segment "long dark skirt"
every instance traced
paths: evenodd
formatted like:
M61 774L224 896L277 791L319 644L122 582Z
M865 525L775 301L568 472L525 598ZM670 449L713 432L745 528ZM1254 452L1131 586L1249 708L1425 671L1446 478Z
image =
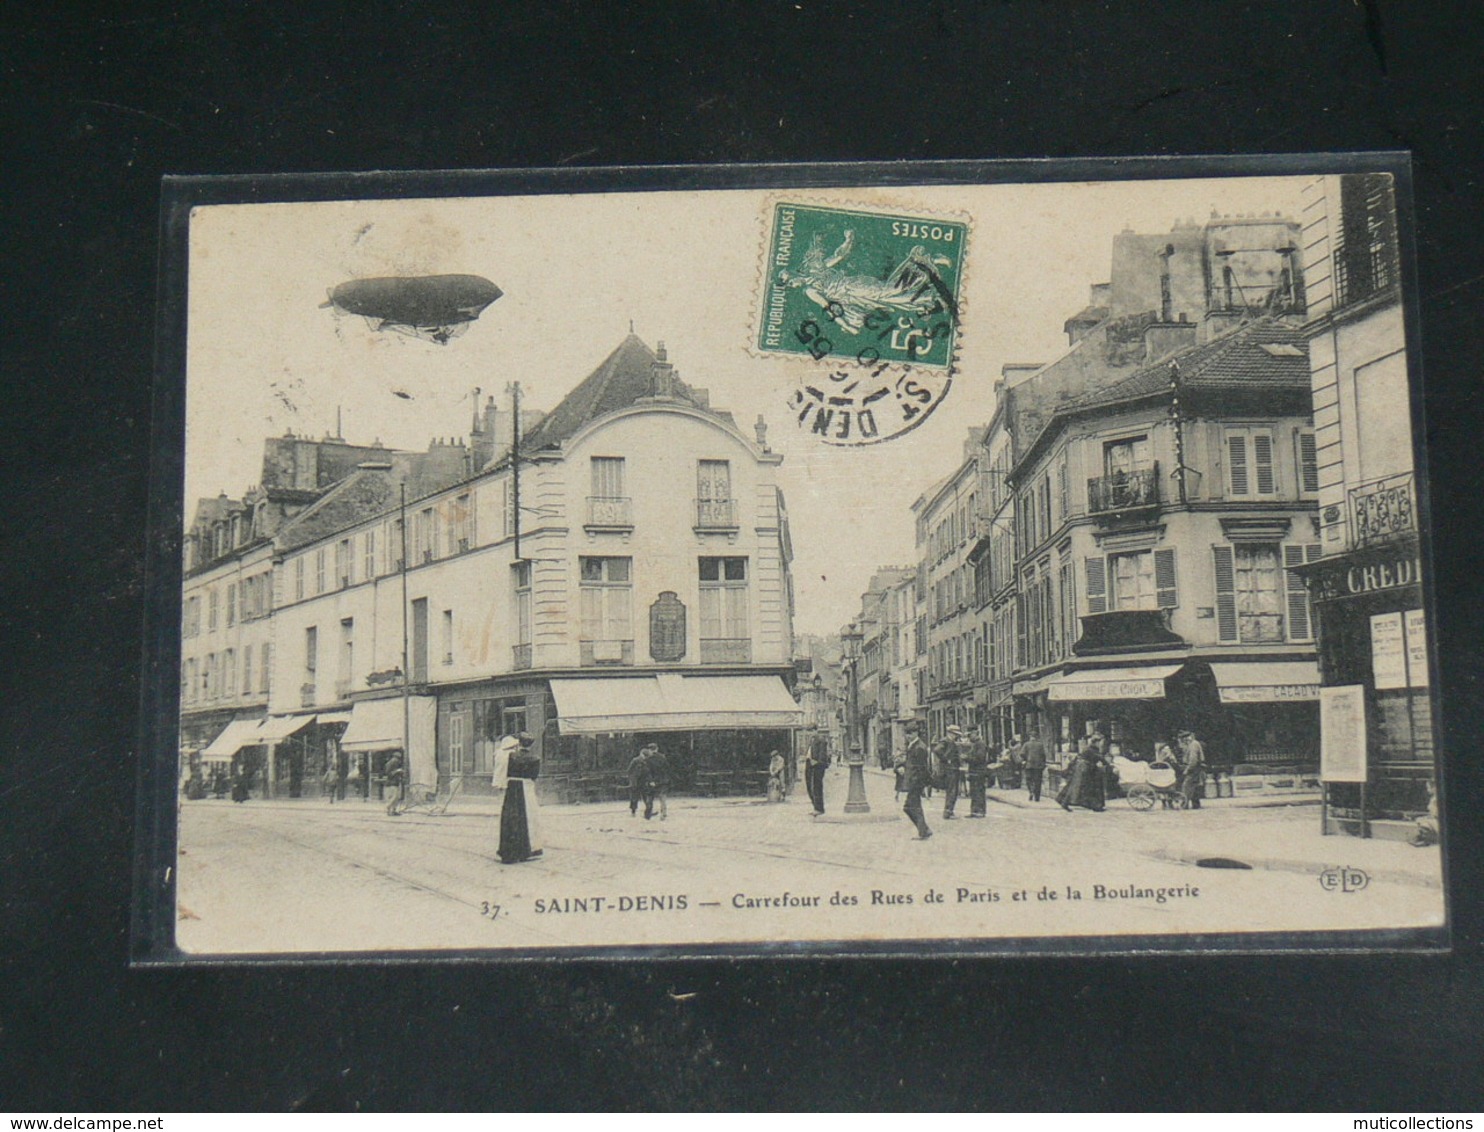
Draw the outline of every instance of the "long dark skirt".
M1067 783L1058 794L1057 801L1065 807L1078 806L1094 811L1103 811L1107 802L1102 765L1079 757L1073 764Z
M504 864L519 863L541 854L541 849L537 818L539 810L535 795L535 782L529 779L510 777L508 781L501 813L498 855Z

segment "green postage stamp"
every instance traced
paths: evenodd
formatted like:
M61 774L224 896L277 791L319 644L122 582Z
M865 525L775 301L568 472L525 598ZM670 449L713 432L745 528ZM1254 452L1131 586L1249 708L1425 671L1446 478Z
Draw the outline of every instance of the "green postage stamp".
M800 430L833 447L875 444L898 436L922 424L945 396L952 382L960 324L960 291L968 227L964 220L781 201L771 207L755 345L763 354L794 356L808 365L788 402Z
M961 221L778 202L773 211L764 302L757 344L762 351L806 356L820 362L828 360L873 369L883 363L947 369L952 366L967 225Z

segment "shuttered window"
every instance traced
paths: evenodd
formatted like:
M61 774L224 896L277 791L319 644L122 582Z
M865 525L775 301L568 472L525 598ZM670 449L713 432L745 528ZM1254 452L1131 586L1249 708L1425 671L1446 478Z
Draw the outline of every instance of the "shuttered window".
M1235 593L1235 573L1232 547L1217 545L1213 549L1218 638L1221 643L1236 643L1238 639Z
M1231 498L1249 498L1277 494L1277 480L1272 433L1266 430L1228 429L1226 433L1227 441L1227 491Z
M1317 454L1315 434L1312 430L1296 430L1296 457L1301 487L1303 494L1317 494L1319 488L1317 462Z
M1106 612L1108 607L1105 562L1102 557L1088 557L1085 562L1089 614L1097 614Z
M1154 555L1157 607L1161 609L1177 607L1178 603L1178 594L1176 570L1176 551L1172 548L1155 550Z
M1312 622L1309 593L1302 577L1295 568L1306 562L1313 562L1320 556L1321 544L1287 544L1283 548L1286 583L1286 602L1289 640L1312 640Z

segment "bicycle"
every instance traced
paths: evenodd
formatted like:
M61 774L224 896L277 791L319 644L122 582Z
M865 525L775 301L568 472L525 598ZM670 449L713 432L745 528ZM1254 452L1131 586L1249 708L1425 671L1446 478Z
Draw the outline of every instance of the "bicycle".
M390 817L413 811L422 811L434 816L444 816L452 801L462 791L463 781L462 775L450 779L446 788L419 783L409 784L405 790L389 800L385 810Z

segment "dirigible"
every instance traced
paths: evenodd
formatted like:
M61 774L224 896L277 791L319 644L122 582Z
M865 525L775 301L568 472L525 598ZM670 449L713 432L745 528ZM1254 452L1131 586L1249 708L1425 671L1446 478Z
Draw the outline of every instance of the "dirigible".
M485 309L502 295L501 289L489 280L477 275L453 274L449 275L380 277L351 280L333 287L324 306L366 318L376 330L389 329L418 336L442 344L464 331Z

